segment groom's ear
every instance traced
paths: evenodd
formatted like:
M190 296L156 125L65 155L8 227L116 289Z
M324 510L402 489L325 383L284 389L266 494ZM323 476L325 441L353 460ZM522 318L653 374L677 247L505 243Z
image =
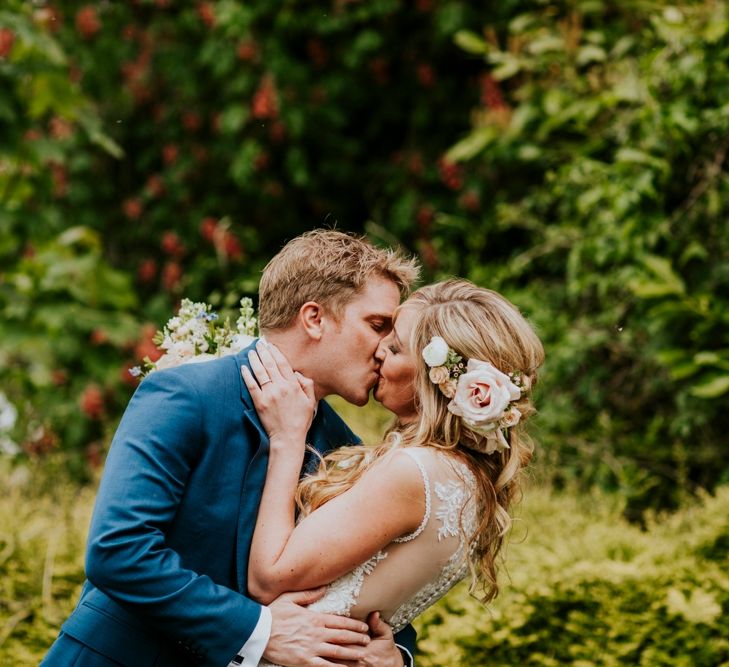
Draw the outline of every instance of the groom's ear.
M311 301L302 305L299 311L299 322L307 336L313 340L320 341L323 333L323 309L319 303Z

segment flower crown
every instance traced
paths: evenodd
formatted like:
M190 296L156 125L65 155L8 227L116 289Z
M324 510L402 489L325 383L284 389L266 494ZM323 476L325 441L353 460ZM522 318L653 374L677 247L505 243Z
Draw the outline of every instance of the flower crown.
M473 431L484 436L484 440L472 449L488 454L510 448L503 430L516 426L521 418L521 413L514 404L530 387L530 379L524 374L519 372L503 373L488 361L470 359L465 365L461 356L451 349L442 337L435 335L421 353L429 369L429 378L450 401L447 407L448 411L457 416Z

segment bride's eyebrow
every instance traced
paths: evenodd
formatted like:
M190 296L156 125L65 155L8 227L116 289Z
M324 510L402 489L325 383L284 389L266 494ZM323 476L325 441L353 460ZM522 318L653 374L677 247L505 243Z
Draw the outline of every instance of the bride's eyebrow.
M403 348L404 347L400 338L394 325L393 324L392 331L393 331L395 340L399 347Z

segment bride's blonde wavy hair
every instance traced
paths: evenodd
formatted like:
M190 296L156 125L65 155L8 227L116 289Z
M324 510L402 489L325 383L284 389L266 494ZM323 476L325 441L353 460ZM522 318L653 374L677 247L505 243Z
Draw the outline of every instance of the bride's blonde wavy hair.
M476 478L479 525L474 534L466 536L471 547L467 552L471 576L471 594L481 589L483 594L478 597L484 601L492 600L498 593L496 559L511 523L509 508L519 491L520 470L529 462L532 452L531 442L524 432L524 423L534 411L529 392L523 392L516 405L522 415L519 424L508 431L509 450L485 454L474 449L484 437L468 428L461 419L446 410L449 400L428 377L428 368L420 354L433 336L441 336L453 350L463 358L489 361L504 373L519 371L528 377L533 387L537 379L537 370L545 360L543 346L529 323L509 301L494 291L476 286L465 280L448 280L418 289L397 311L412 310L416 313L408 344L416 365L416 371L413 385L418 419L408 424L395 423L388 432L384 442L374 448L370 446L344 447L328 454L322 461L317 473L303 480L298 489L297 502L302 512L308 513L350 488L380 457L394 447L429 446L452 451L466 463Z

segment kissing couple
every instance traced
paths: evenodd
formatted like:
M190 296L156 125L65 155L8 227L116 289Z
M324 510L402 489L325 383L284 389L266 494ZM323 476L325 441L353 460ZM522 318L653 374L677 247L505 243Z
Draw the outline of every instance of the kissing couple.
M463 280L446 280L408 293L419 272L414 261L395 251L376 248L362 238L332 230L316 230L293 239L264 267L259 290L260 338L238 354L155 372L143 380L127 407L111 445L88 536L86 576L79 602L41 665L48 667L159 667L248 665L397 667L414 664L415 633L409 623L467 575L486 601L497 595L497 556L510 523L509 508L531 450L522 426L533 411L530 392L543 359L543 346L525 318L503 296ZM373 387L375 398L396 417L383 442L363 444L323 399L333 393L360 407L366 404Z

